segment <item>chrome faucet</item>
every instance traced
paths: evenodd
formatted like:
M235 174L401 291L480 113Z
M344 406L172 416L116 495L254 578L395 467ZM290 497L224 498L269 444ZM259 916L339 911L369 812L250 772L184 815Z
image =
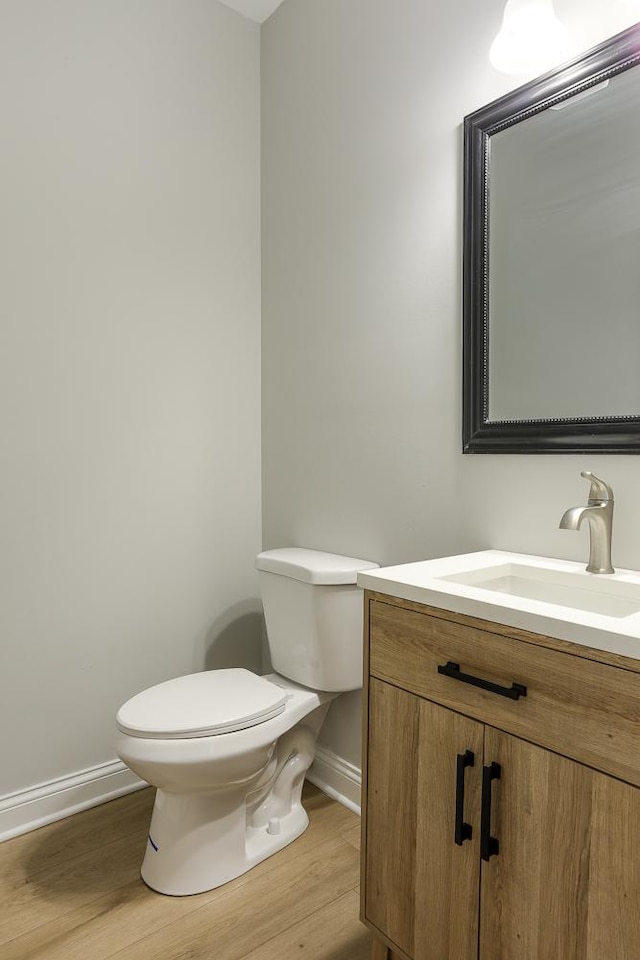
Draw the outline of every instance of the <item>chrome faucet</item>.
M590 471L581 472L581 477L590 481L591 485L587 506L569 508L562 516L559 526L562 529L579 530L583 520L588 520L590 535L590 547L589 560L586 571L595 574L611 574L615 572L611 564L611 547L614 498L612 489L606 482L598 478Z

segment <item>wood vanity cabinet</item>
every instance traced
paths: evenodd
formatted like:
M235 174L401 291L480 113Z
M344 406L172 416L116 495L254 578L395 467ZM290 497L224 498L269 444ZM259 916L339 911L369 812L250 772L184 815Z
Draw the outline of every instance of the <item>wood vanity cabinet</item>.
M640 662L367 591L365 597L366 645L361 916L376 934L373 958L382 960L640 960Z

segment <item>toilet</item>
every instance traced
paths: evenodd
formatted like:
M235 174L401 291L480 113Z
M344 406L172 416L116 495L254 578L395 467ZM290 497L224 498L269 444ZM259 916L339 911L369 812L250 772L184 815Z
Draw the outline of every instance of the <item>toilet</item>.
M281 548L260 553L257 560L273 672L263 677L241 668L206 671L173 679L147 689L127 701L117 713L117 753L130 770L157 789L141 874L146 884L160 893L179 896L204 892L234 879L299 837L309 822L300 800L304 777L313 760L317 736L330 704L339 693L362 687L362 595L356 585L357 572L379 566L372 562L301 548Z

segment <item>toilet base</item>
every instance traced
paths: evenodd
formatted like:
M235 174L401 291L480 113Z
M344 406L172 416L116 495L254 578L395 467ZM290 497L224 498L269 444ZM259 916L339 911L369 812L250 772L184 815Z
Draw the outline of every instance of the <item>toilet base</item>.
M301 804L293 809L283 818L261 827L245 826L244 812L239 826L231 815L220 818L220 796L216 794L215 803L218 819L214 822L202 823L202 814L210 811L213 798L201 797L159 797L161 814L157 815L155 807L141 871L142 878L147 885L159 893L176 896L193 895L213 889L243 874L299 837L309 825L308 816ZM244 849L243 855L238 857L240 843ZM181 816L176 820L174 815L179 812Z
M172 896L192 895L213 889L243 874L299 837L310 822L300 800L304 778L313 758L317 729L329 704L315 711L308 719L310 725L300 725L281 737L271 761L249 783L237 784L208 793L172 793L158 788L141 873L143 881L155 891Z

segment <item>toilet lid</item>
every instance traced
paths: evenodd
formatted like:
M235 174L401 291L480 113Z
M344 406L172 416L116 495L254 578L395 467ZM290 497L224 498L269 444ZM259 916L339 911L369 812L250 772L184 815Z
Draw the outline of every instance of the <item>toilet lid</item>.
M182 739L209 736L237 731L259 724L280 714L285 708L287 697L285 690L245 669L220 669L184 676L161 683L138 694L125 703L118 712L116 720L118 728L123 732L137 737L164 739Z

